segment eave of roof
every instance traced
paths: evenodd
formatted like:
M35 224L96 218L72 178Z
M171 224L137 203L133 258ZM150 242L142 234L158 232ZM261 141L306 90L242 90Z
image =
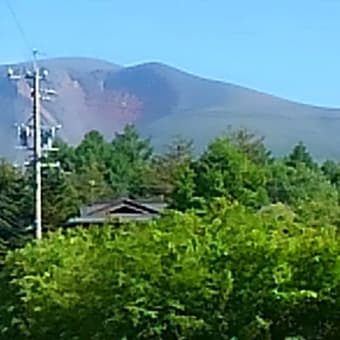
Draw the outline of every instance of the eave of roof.
M146 216L148 214L158 214L162 212L166 207L165 203L164 205L157 204L153 205L150 203L143 203L136 200L130 199L131 198L122 197L103 204L104 203L98 204L98 205L97 209L95 205L90 208L89 212L83 217L91 216L95 215L111 208L113 208L116 206L124 204L129 205L138 209L145 212ZM87 210L86 208L85 211Z
M108 224L117 222L120 223L125 223L137 221L148 221L159 217L159 215L154 214L151 214L147 215L116 215L110 218L100 217L77 217L69 219L66 223L66 226L73 225L80 225L85 224L89 225L94 224Z

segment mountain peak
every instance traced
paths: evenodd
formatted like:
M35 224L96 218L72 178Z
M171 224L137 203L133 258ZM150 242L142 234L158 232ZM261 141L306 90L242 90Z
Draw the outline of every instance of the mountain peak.
M336 146L340 139L338 132L340 127L340 110L316 107L292 102L233 84L202 78L158 62L149 62L128 67L123 67L107 61L90 58L64 57L65 58L44 59L39 62L51 71L49 79L50 85L57 90L58 96L54 102L43 105L42 114L54 117L63 125L63 139L76 144L88 130L98 129L109 139L127 123L134 123L144 135L152 135L156 147L165 144L174 136L179 134L194 139L201 148L213 137L223 132L231 125L235 128L246 127L266 137L267 143L277 154L285 153L301 138L317 158L338 157L340 153ZM0 123L0 153L10 157L14 151L14 131L10 129L14 122L24 121L31 111L28 85L22 82L15 84L8 81L4 71L0 79L0 109L2 113Z

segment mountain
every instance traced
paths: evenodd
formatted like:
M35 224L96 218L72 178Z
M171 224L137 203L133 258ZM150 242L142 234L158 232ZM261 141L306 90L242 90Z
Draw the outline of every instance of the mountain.
M60 58L40 61L41 66L49 70L48 80L44 86L56 89L58 94L54 100L43 104L42 113L45 120L62 124L61 137L72 144L80 141L85 132L94 129L101 131L107 138L111 138L115 132L120 130L128 123L135 123L143 135L151 137L156 147L161 147L177 135L193 138L200 150L212 138L226 130L230 126L235 128L245 127L265 137L268 145L277 154L287 153L299 140L305 142L316 158L320 159L340 157L340 133L340 109L322 108L293 102L232 84L201 78L159 63L149 63L128 67L124 67L100 60L83 58ZM26 120L31 111L30 89L26 81L22 80L15 82L7 79L8 66L23 73L27 64L0 66L0 153L8 158L14 154L15 136L14 123Z

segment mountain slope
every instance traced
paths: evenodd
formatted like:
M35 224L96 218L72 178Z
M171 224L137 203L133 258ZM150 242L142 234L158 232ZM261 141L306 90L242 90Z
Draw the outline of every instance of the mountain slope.
M338 131L340 127L340 110L316 107L296 103L231 84L200 78L159 63L149 63L125 68L104 61L81 58L65 58L42 61L42 65L50 71L49 82L46 86L53 87L58 91L58 97L51 103L43 104L43 116L50 121L56 120L63 125L62 137L71 143L77 143L87 130L98 129L109 138L127 123L135 123L144 135L150 135L157 147L161 147L178 133L194 139L200 149L213 137L226 130L228 126L249 128L265 136L268 144L278 154L289 151L292 146L300 140L304 141L318 159L340 157L340 151L337 147L340 143ZM0 67L0 153L10 157L13 153L14 131L10 129L14 122L24 120L30 113L29 86L23 81L12 83L6 79L6 67ZM26 65L17 65L22 69Z

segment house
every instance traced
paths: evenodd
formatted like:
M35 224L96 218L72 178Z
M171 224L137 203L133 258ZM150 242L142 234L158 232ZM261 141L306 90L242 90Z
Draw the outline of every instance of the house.
M123 197L121 198L115 199L108 202L97 203L81 208L79 216L68 220L65 227L81 226L98 225L102 225L111 221L120 222L118 223L133 221L147 221L159 217L167 205L163 202L150 202Z

